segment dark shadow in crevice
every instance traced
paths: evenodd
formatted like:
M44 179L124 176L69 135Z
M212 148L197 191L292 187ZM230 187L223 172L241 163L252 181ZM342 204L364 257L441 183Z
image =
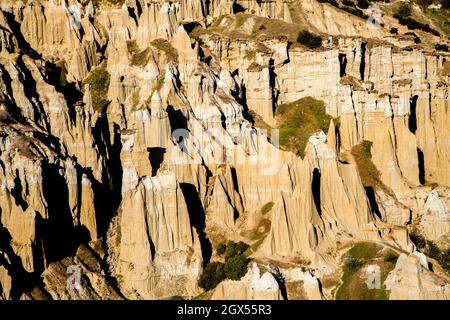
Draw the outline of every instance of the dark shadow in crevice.
M339 53L340 71L340 77L342 77L346 76L346 73L347 59L346 55L342 53Z
M131 18L137 23L135 24L139 24L138 17L139 13L135 12L135 9L131 7L128 7L128 13ZM134 3L138 4L140 2L138 1L134 2Z
M76 116L76 113L74 105L78 102L82 101L83 97L83 93L77 88L77 83L73 82L67 82L66 77L68 71L64 65L57 65L50 62L46 62L45 67L45 72L47 77L46 81L55 87L56 91L63 94L65 98L67 105L69 109L69 116L73 124Z
M312 181L312 186L311 184L313 198L314 202L317 212L321 215L321 174L320 172L316 167L313 172Z
M61 166L54 164L44 163L42 166L42 178L43 194L47 204L48 210L48 218L42 224L42 233L47 263L59 261L68 256L74 254L77 247L76 236L71 211L69 205L69 194L66 180L60 173Z
M242 112L244 119L245 119L251 123L254 124L254 119L249 110L247 102L247 90L246 86L244 82L242 82L240 86L236 86L239 88L235 91L231 92L236 101L243 107L243 111Z
M123 171L121 163L120 156L122 145L120 137L120 128L115 122L113 125L113 134L114 132L113 144L109 143L110 139L109 126L105 109L102 115L97 122L93 131L96 143L100 153L106 161L106 170L103 171L103 175L101 181L97 181L94 177L90 168L81 169L87 174L91 181L94 194L94 204L97 217L97 229L99 237L105 237L110 223L116 213L122 199L121 189L122 187L122 177Z
M21 207L24 212L28 207L28 203L23 199L22 195L23 189L19 175L18 169L16 169L16 176L14 179L14 188L12 188L11 193L15 201L16 205Z
M61 157L65 157L61 154L61 145L60 140L59 138L52 135L49 135L39 131L33 131L33 137L37 139L43 143L43 144L52 149Z
M212 247L210 241L209 241L205 232L206 225L206 221L205 212L196 187L192 184L186 183L180 183L180 187L183 193L187 207L190 219L191 224L196 230L199 236L202 251L203 259L203 266L205 267L210 260L212 253Z
M419 180L420 184L424 185L426 181L425 176L425 170L424 155L423 151L419 148L417 148L418 162L419 176Z
M195 21L193 22L189 22L185 23L182 25L184 29L187 33L191 33L196 27L201 27L201 24Z
M417 108L417 104L418 96L416 95L410 99L410 114L408 120L408 126L411 133L415 134L417 130L417 113L416 115Z
M367 43L363 43L362 45L361 43L361 63L359 66L359 72L360 80L363 81L364 81L365 74L366 70L366 53Z
M244 13L246 10L243 6L236 2L235 1L232 7L233 14Z
M1 66L0 64L1 78L3 84L4 84L7 94L8 98L14 99L14 95L12 87L12 80L9 74L2 64ZM21 110L16 104L14 101L8 101L5 96L5 99L2 99L1 103L5 105L7 107L8 113L13 113L15 117L16 116L22 117L21 116Z
M169 118L170 128L171 126L171 132L173 132L178 129L187 129L187 120L181 110L175 110L173 106L169 105L166 110Z
M239 186L236 170L234 167L230 167L230 170L233 183L234 191L235 189L236 193L240 195Z
M360 80L364 81L365 73L366 61L366 57L365 57L367 45L366 43L362 43L361 46L361 56L360 73Z
M278 93L276 90L276 81L277 75L275 71L274 61L271 57L271 59L269 59L269 85L272 90L272 111L274 115L275 113L278 100Z
M278 270L278 273L280 274L274 274L274 277L276 281L278 284L280 292L283 298L283 300L288 300L287 290L286 288L285 281L282 277Z
M22 34L21 29L21 25L15 19L14 14L6 11L2 11L2 12L6 19L8 24L12 31L15 37L20 48L21 49L34 60L38 60L41 59L41 54L40 54L32 48L31 48L30 44L26 41Z
M377 203L374 188L370 186L366 186L368 187L364 187L366 193L367 199L368 197L370 207L372 212L380 219L382 219L381 213L380 213L378 204Z
M163 148L157 147L154 147L150 148L146 148L149 153L149 160L151 165L152 173L152 177L157 175L157 173L164 159L164 155L167 149Z
M34 119L32 119L35 123L43 125L50 131L50 125L46 117L40 117L40 115L47 115L42 104L40 101L40 96L36 89L37 88L37 84L32 75L30 71L26 66L21 57L16 60L17 65L21 72L18 73L18 77L21 83L25 83L24 88L23 86L25 95L28 100L32 104L34 111Z

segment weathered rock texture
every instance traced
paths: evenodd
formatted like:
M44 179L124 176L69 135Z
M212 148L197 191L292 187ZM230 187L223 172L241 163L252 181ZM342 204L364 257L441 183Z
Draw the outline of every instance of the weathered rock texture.
M284 278L298 286L305 299L323 299L319 279L341 268L340 241L374 241L387 243L403 252L386 283L393 299L449 298L447 285L441 291L432 271L418 265L414 251L407 227L412 223L427 239L443 241L450 233L450 127L449 54L413 44L407 37L389 35L388 26L378 29L369 28L365 20L315 0L299 1L265 1L197 0L161 1L135 0L116 5L86 1L36 1L1 3L0 23L0 299L152 299L179 296L191 298L203 293L196 283L206 263L217 258L212 248L230 238L252 243L250 271L239 281L224 280L211 294L212 299L283 299L274 269L260 270L268 262L288 265L280 269ZM270 140L266 128L277 127L276 106L306 97L324 100L328 115L340 119L338 128L333 121L328 131L311 133L303 158L278 148L273 132ZM377 187L365 185L351 149L365 141L372 141L371 160L380 173ZM297 33L304 28L333 40L315 51L295 43ZM68 270L82 270L80 287L68 287ZM270 227L256 240L245 233L262 222ZM261 211L268 204L274 204L268 212Z

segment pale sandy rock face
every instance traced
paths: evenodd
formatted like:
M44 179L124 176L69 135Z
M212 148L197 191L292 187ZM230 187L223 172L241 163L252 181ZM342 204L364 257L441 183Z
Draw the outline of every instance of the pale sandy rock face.
M272 274L268 272L263 273L262 275L256 263L254 263L243 278L238 281L228 280L223 282L216 288L215 288L211 298L213 300L225 300L229 299L250 300L281 300L282 298L278 284L276 280Z
M423 208L423 214L421 217L420 226L427 237L433 240L437 240L442 236L448 234L450 226L450 216L448 207L449 205L449 195L448 191L438 190L435 189L429 194L427 199Z
M435 275L428 270L426 261L423 261L425 257L419 257L414 254L407 255L402 253L398 260L395 268L388 276L385 282L387 289L390 290L390 299L396 300L399 299L405 300L428 299L448 299L450 295L450 289L448 281Z
M120 264L117 272L123 279L123 291L128 292L134 291L146 299L152 297L152 292L156 290L159 295L170 296L179 289L184 288L184 295L195 294L195 285L183 284L198 276L200 271L202 262L197 235L191 228L185 200L180 188L173 173L167 172L162 172L154 177L144 177L135 187L125 193L121 206L121 232L119 258ZM167 282L168 280L172 285L168 287Z
M224 260L214 252L218 243L241 240L251 245L249 271L240 281L225 280L209 293L212 299L284 299L280 273L299 298L323 300L323 278L340 272L343 249L349 242L379 242L402 253L385 283L393 299L449 299L447 275L428 268L427 257L415 251L409 231L418 230L425 238L445 247L450 231L450 181L449 54L431 50L423 44L407 48L413 42L391 35L388 28L370 29L367 21L317 1L192 0L166 1L128 1L121 6L51 0L1 5L0 17L0 299L155 299L181 296L191 299L203 292L197 281L208 262ZM307 97L321 99L333 120L315 132L307 132L303 159L277 144L276 133L269 130L281 124L277 107ZM369 168L361 168L354 150L365 141L371 141L370 161L379 172L375 185L366 185ZM315 50L293 43L302 28L323 36L323 47ZM68 270L81 270L79 286L67 288ZM15 284L27 274L42 278L44 283L27 283L27 290ZM280 266L278 275L267 261ZM284 29L271 35L274 25Z

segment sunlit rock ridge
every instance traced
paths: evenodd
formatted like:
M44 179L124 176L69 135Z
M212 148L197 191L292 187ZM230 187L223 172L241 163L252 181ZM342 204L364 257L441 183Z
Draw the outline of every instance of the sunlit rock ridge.
M450 57L447 25L427 15L450 17L447 1L435 1L436 9L424 8L413 1L366 2L300 0L125 0L32 0L0 1L0 299L446 299L450 299ZM409 29L397 15L407 4L406 16L423 26Z

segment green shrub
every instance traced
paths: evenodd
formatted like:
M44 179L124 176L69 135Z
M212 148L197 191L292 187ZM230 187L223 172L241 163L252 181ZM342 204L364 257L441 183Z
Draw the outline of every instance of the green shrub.
M171 43L164 39L156 39L151 42L151 45L155 48L165 53L166 57L167 58L169 62L178 62L178 51L173 47Z
M225 253L227 247L226 244L222 243L220 243L216 248L216 250L217 254L221 256L222 255Z
M398 8L394 16L394 17L398 16L404 18L411 16L412 12L410 3L402 2Z
M237 243L234 243L236 242L229 240L226 246L225 255L225 259L228 259L233 257L244 253L249 247L249 245L241 241Z
M90 90L92 99L93 107L96 112L100 112L111 102L107 98L107 94L110 82L110 75L106 69L106 63L103 64L92 70L88 76L83 82L83 86L88 83L90 86Z
M246 258L242 253L238 255L230 258L225 262L224 269L225 274L226 278L233 280L238 280L242 278L247 272L247 265Z
M364 264L364 262L358 259L352 258L354 257L349 257L345 260L344 269L344 270L353 272L359 270Z
M134 38L134 40L129 40L125 43L127 43L127 47L128 51L130 54L134 54L138 52L139 50L139 48L137 44L137 42Z
M303 30L304 31L300 31L297 38L297 42L311 49L315 49L321 47L322 45L322 38L311 33L309 31Z
M358 259L362 261L366 261L374 258L379 250L380 250L380 246L374 243L366 242L357 242L348 252L348 254L352 257L356 259Z
M415 244L418 249L422 249L425 248L426 244L426 241L424 237L419 234L415 232L411 232L410 234L410 238L413 243Z
M375 243L367 242L358 242L347 253L344 262L343 269L343 273L340 286L337 289L335 297L338 300L387 300L389 296L389 293L384 286L378 289L368 289L367 284L364 277L362 277L362 269L368 264L375 264L380 267L381 275L381 282L383 283L388 273L394 268L394 264L379 261L378 254L382 247Z
M427 240L421 235L415 232L411 232L410 237L411 241L423 252L429 257L435 259L448 274L450 274L450 248L444 251L439 248L433 241Z
M274 202L269 202L265 204L261 209L261 214L264 215L271 211L274 205Z
M398 19L400 24L407 26L409 30L421 30L427 32L428 32L434 35L438 36L441 34L436 30L432 29L429 24L424 24L410 17L411 13L410 5L403 3L397 11L398 12L393 15L394 18ZM409 12L408 10L407 8L409 8Z
M310 136L314 133L320 130L327 132L332 117L327 114L324 102L310 97L306 97L291 103L279 105L276 110L276 114L279 125L279 140L280 146L287 150L291 151L302 157L304 157L306 145Z
M384 261L389 262L395 264L396 264L398 257L397 255L391 252L390 252L386 254L383 259Z
M427 245L426 254L430 257L438 261L442 260L441 259L441 251L434 242L430 241L426 241Z
M225 279L224 264L219 262L210 262L203 271L198 281L198 285L202 288L208 291L215 288L219 283Z
M443 252L442 252L441 256L441 260L440 262L442 267L449 272L450 272L450 248Z

